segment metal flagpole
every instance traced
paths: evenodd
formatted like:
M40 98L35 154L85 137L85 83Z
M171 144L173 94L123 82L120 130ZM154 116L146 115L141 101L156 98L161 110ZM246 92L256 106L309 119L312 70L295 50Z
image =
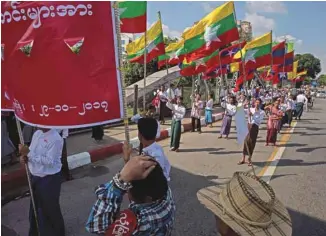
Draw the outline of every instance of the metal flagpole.
M24 164L27 177L29 188L31 199L32 203L33 211L35 218L37 234L39 236L41 235L40 232L37 210L36 206L35 201L34 195L32 187L30 173L27 163ZM23 146L24 144L24 140L22 131L21 126L21 124L17 117L15 117L17 129L18 131L20 142Z
M147 56L147 29L144 34L145 39L144 56L144 72L143 87L144 87L143 90L143 109L145 113L146 107L146 78L147 62L146 58Z
M272 45L272 30L270 31L271 33L271 70L272 72L273 64L273 60ZM274 91L273 84L273 80L272 83L272 101L273 99L273 89Z
M122 55L121 33L120 26L118 2L115 2L116 6L115 4L114 10L116 27L117 39L118 55L119 61L120 77L122 94L123 108L123 116L125 132L125 138L127 143L129 144L130 142L130 135L128 122L127 107L127 103L125 93L125 82L124 71L122 67L123 66Z
M285 38L285 49L283 63L283 73L285 73L284 69L285 71L285 57L286 53L287 49L286 51L287 45L286 47L287 43L287 41ZM283 86L283 79L284 80L282 76L281 80L282 79L281 83L282 83L281 85L283 89L284 84Z
M165 60L166 70L168 76L169 72L167 60ZM158 17L162 24L161 14L159 10L158 12ZM162 30L163 32L163 29Z
M169 96L170 100L172 96L171 86L171 82L169 82ZM169 73L167 61L167 59L165 59L166 72L168 76ZM161 14L159 10L158 13L158 17L162 24L162 22L161 18ZM163 28L162 31L163 33ZM162 25L161 23L161 27Z
M223 75L222 64L221 63L220 50L218 54L219 58L219 65L221 72L221 78L220 76L221 81L220 85L221 89L220 91L223 89L223 95L225 99L225 93L224 95L225 92L223 88L224 87Z

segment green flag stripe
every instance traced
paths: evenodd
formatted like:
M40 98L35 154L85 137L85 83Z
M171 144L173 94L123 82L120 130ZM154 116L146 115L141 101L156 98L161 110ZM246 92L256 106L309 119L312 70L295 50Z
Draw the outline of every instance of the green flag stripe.
M217 36L221 35L227 32L232 29L237 27L233 13L225 18L211 25L211 27L213 27L219 25L220 25L220 27L217 32ZM206 43L203 36L204 36L204 33L201 34L196 36L190 39L186 40L184 44L187 51L187 53L189 53L201 47Z
M128 55L127 54L127 59L129 59L129 60L135 57L136 57L140 56L144 54L144 49L141 50L134 54ZM163 35L161 34L154 40L154 44L157 45L158 45L158 44L163 42Z
M145 1L138 2L130 1L122 1L124 2L119 2L119 8L126 8L126 9L120 16L121 19L128 18L132 18L144 15L146 14L147 2Z
M271 45L269 44L268 44L254 48L248 50L248 51L257 50L259 50L254 54L254 58L257 58L271 53Z

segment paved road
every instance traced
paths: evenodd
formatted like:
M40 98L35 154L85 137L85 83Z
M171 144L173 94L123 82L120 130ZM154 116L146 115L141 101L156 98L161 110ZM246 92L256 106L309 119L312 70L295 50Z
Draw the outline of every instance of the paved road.
M264 147L265 129L261 130L254 157L256 173L266 174L263 167L269 163L274 154L285 148L282 159L278 162L279 166L273 176L271 183L280 199L288 206L293 219L294 235L313 236L325 236L326 206L326 186L322 179L325 172L326 154L326 147L322 140L326 140L326 122L324 122L326 115L326 108L322 105L322 101L318 101L313 111L305 115L304 119L298 123L292 135L286 143L286 137L290 134L285 134L278 138L284 141L278 148ZM235 133L233 129L229 140L217 139L220 123L213 128L204 128L202 134L192 133L187 133L182 136L182 151L178 153L172 153L168 151L169 140L164 140L160 143L164 148L173 167L171 171L171 186L177 206L177 214L174 235L181 236L187 235L192 236L216 236L214 221L210 212L200 205L196 197L197 190L207 186L221 184L229 179L235 171L252 171L246 164L241 166L235 165L241 155L241 147L236 144ZM117 156L74 171L75 180L62 184L61 205L63 212L68 236L88 236L84 229L84 225L95 198L93 192L95 186L110 180L115 173L122 167L122 162ZM2 223L9 228L15 229L18 234L22 236L27 234L28 226L28 213L29 199L25 198L5 205L2 209ZM288 133L289 129L283 132ZM10 236L15 234L6 234Z

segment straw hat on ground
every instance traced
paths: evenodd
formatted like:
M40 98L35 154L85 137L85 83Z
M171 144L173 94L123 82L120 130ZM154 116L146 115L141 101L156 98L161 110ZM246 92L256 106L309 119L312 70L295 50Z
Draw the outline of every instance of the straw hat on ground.
M276 198L273 189L265 182L261 180L258 180L253 176L249 174L240 172L235 172L229 183L222 189L216 186L208 187L200 190L197 194L198 200L210 210L236 233L241 236L245 235L256 236L288 236L292 235L292 226L291 219L287 210L283 204Z

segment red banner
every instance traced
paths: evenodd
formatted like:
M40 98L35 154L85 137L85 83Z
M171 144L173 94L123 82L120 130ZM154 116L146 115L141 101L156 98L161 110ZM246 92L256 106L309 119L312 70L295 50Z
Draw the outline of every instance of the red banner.
M120 76L117 53L117 35L115 29L114 12L110 2L73 1L67 2L56 2L36 1L32 2L1 2L2 6L1 12L2 22L1 32L2 36L2 78L7 82L16 115L20 120L31 125L43 127L75 128L107 123L120 120L123 115Z

